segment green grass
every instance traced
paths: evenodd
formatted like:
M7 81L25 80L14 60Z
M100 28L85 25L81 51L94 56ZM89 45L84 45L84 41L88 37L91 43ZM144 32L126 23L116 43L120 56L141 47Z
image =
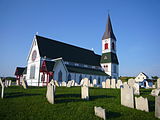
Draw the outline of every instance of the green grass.
M118 89L108 89L94 88L90 88L90 99L89 101L81 100L80 95L80 87L64 88L66 87L57 87L56 92L55 104L52 104L54 105L48 103L46 98L45 97L46 91L46 87L28 87L30 88L25 90L21 87L13 86L12 87L6 88L5 91L5 97L4 99L0 99L0 120L55 120L99 120L99 118L94 115L94 106L100 106L106 109L106 113L107 119L128 120L152 120L156 119L154 116L154 97L153 97L148 94L152 91L150 90L145 90L143 89L141 90L142 96L147 97L149 101L150 105L150 112L145 112L123 106L120 103L120 90Z

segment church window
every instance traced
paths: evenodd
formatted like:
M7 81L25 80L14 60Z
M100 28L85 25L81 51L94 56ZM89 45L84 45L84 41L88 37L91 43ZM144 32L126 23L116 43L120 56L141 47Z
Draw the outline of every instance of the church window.
M104 45L105 49L108 49L108 43L105 43L105 47Z
M71 74L69 74L68 77L68 81L72 80L71 79Z
M61 82L62 82L62 73L63 72L59 71L58 76L58 81Z
M100 84L100 77L98 77L97 85L98 84Z
M93 83L92 78L92 76L89 77L90 83Z
M35 65L34 65L30 67L30 79L35 79Z

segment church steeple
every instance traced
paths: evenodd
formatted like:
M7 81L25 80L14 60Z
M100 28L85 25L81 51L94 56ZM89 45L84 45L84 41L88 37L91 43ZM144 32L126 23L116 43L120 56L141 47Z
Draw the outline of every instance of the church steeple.
M110 16L108 14L108 21L106 27L106 29L102 38L102 51L101 62L100 60L101 65L105 72L113 78L114 78L118 79L119 73L119 65L118 58L116 52L117 51L116 46L116 38L113 32Z
M108 23L106 25L106 29L102 38L102 40L106 39L111 38L115 40L116 40L116 38L113 32L111 21L109 13L108 15Z

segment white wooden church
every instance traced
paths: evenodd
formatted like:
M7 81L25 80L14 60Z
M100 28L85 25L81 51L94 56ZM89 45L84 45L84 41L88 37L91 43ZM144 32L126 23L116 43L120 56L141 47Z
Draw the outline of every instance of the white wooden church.
M108 78L113 78L117 79L119 75L119 64L118 59L116 53L116 38L113 32L110 17L108 14L108 22L106 26L106 29L102 38L102 55L95 54L93 51L68 44L47 38L37 35L34 36L27 60L28 65L24 68L18 67L17 66L15 74L20 83L20 79L25 79L27 82L29 86L45 86L52 79L56 80L60 83L64 82L63 81L67 82L71 80L73 80L77 83L81 83L80 82L85 76L89 79L91 84L96 78L96 84L100 84Z

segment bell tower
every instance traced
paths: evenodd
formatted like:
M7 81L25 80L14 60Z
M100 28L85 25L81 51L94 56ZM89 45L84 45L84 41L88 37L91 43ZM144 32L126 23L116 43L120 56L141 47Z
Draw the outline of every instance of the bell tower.
M110 16L108 14L108 23L107 21L106 29L102 38L102 51L101 62L100 60L101 65L105 72L106 73L112 77L110 78L114 78L118 79L119 75L119 64L118 59L116 53L116 38L113 32Z

